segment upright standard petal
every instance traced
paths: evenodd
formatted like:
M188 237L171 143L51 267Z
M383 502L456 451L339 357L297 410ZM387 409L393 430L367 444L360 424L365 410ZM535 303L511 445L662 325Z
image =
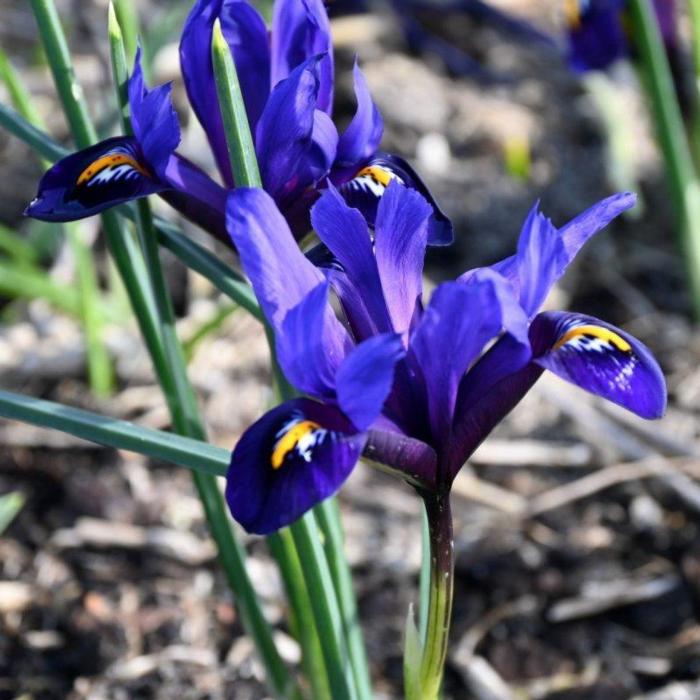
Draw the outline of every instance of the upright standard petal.
M534 351L534 362L572 383L618 404L644 418L658 418L663 415L666 405L666 384L660 368L647 347L620 329L591 317L578 314L562 312L546 312L539 315L532 324L530 332Z
M313 133L320 123L315 116L319 86L318 69L319 57L313 57L295 69L288 78L282 81L274 88L257 126L256 147L263 186L282 207L297 193L312 182L301 182L300 174L307 162L309 155L316 151L318 144L313 141Z
M330 114L332 110L333 96L333 48L329 22L325 6L322 0L276 0L273 11L271 51L272 55L271 74L271 84L273 88L282 80L286 79L298 66L314 56L323 55L319 71L319 80L318 109Z
M91 216L118 204L165 190L170 185L157 177L145 160L135 139L124 137L115 137L68 156L55 164L47 171L40 181L36 198L30 203L25 212L27 216L47 221L71 221Z
M385 153L378 153L349 180L340 185L340 191L350 206L360 210L370 226L375 225L379 203L391 181L396 180L410 188L417 190L428 202L432 208L432 215L429 222L428 237L428 244L435 246L449 245L454 239L452 224L448 217L444 214L428 189L414 170L405 160L397 156Z
M328 282L324 280L307 294L300 303L288 311L276 338L276 344L279 361L288 380L300 391L320 399L334 399L336 394L336 373L343 360L353 347L346 330L335 316L328 302Z
M370 318L371 328L375 332L384 332L391 329L391 325L369 231L366 223L360 212L349 207L334 187L331 184L314 206L311 213L311 222L320 239L328 248L345 273L348 282L355 287ZM341 301L357 306L352 300L341 297ZM355 310L345 308L351 316L357 315Z
M222 32L233 54L251 128L253 135L270 91L270 56L267 31L264 21L253 7L244 0L197 0L186 21L180 45L181 68L189 100L208 137L219 168L227 185L233 185L233 181L223 124L219 108L211 54L211 45L214 23L217 18L221 20Z
M360 456L366 440L366 434L358 434L339 410L305 399L297 399L281 405L264 415L244 433L233 452L227 476L226 497L232 515L248 532L265 535L289 525L318 503L336 492L349 475Z
M503 316L493 281L485 280L468 286L458 282L446 282L437 287L423 316L411 339L409 349L409 361L414 361L423 378L432 434L435 441L446 443L451 431L459 384L468 367L476 360L486 344L502 331Z
M135 59L134 69L129 81L128 88L131 122L134 134L146 161L159 176L164 177L166 167L171 156L179 144L181 137L179 122L171 100L171 84L162 85L149 90L144 82L141 60L141 51L139 47Z
M406 354L399 334L386 333L374 336L356 346L348 355L340 366L336 378L336 387L338 404L343 412L358 430L365 430L370 427L380 413L392 386L395 366Z
M349 171L348 175L352 175L376 153L382 138L384 126L382 117L373 101L365 78L356 61L353 69L354 89L357 102L357 110L351 122L339 139L336 167L342 171Z
M635 204L636 196L632 193L620 193L607 198L594 205L558 230L538 211L538 202L529 213L519 237L517 254L490 266L493 270L508 280L513 286L529 316L534 316L552 287L561 276L586 242L615 218ZM460 278L466 280L474 271L469 271Z
M311 291L324 281L324 275L301 252L284 218L268 193L261 189L247 188L238 188L229 195L227 206L227 227L240 256L244 268L252 284L266 316L278 333L287 312L302 301Z
M422 292L422 274L428 235L428 224L432 211L425 199L417 192L393 181L388 187L378 206L375 234L375 255L387 308L395 331L402 333L408 332L415 311L417 301Z

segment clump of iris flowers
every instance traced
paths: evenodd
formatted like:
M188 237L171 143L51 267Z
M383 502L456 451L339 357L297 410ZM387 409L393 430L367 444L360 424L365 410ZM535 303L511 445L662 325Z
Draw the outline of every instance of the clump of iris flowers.
M623 331L597 319L572 312L538 312L547 294L588 239L636 201L633 194L620 194L601 201L559 230L534 207L525 221L515 255L490 267L468 271L454 281L439 284L428 300L423 297L422 276L431 208L419 193L393 182L379 202L373 238L364 219L331 185L311 211L314 228L334 259L322 270L312 264L297 248L293 235L271 197L260 189L237 189L228 200L228 227L265 314L275 332L278 357L287 378L303 396L272 409L244 433L233 453L227 481L227 499L233 515L249 532L265 534L289 524L321 500L336 492L362 456L402 476L431 503L437 495L444 505L454 477L477 446L526 393L546 369L645 418L657 418L665 411L666 389L662 373L647 347ZM331 296L335 296L342 313L336 316Z
M31 217L52 221L70 221L90 216L115 205L156 193L209 232L230 244L225 228L225 203L227 190L235 187L218 100L211 54L211 42L215 22L219 21L236 63L263 184L299 238L309 230L309 209L328 177L371 217L388 182L395 178L429 196L428 191L405 161L378 151L384 125L357 64L353 76L358 109L345 131L340 136L331 118L334 87L333 53L328 18L322 0L277 0L270 32L254 7L244 0L198 0L187 18L180 45L181 69L188 98L209 140L223 186L176 152L181 136L168 85L149 90L145 88L139 55L130 79L128 92L134 136L111 138L61 160L48 171L40 183L38 194L25 213ZM444 245L452 241L452 226L433 200L432 243Z

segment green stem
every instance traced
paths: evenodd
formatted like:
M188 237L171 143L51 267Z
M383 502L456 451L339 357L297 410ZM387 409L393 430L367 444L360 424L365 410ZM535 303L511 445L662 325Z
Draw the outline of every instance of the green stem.
M307 624L306 620L313 620L313 611L301 563L290 530L286 528L268 536L267 541L270 551L278 565L284 583L286 594L291 606L291 625L293 632L298 639L303 652L302 661L306 677L310 683L313 700L332 700L320 639L315 624Z
M372 691L366 651L360 624L350 568L344 552L343 533L338 505L336 499L327 499L318 505L314 511L324 537L324 546L342 618L344 634L359 698L372 699Z
M692 303L696 316L700 318L700 187L691 157L690 151L667 57L651 0L630 0L629 6L633 32L639 52L640 59L645 76L654 119L666 167L668 185L676 212L681 238L681 248L686 264Z
M431 557L431 569L429 602L426 633L420 670L421 700L435 700L438 696L446 658L451 617L454 576L452 521L449 494L425 494L424 499L429 526Z
M421 525L422 523L421 540L421 565L419 583L419 635L421 646L425 644L427 632L428 615L430 592L431 570L431 554L430 531L426 508L425 505L422 509Z

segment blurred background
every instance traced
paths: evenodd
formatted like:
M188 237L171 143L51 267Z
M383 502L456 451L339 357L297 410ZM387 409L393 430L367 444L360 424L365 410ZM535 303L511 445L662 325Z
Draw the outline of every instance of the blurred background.
M591 241L547 304L595 315L627 329L650 346L666 373L671 398L667 417L647 424L546 375L474 456L454 485L457 575L451 649L445 682L445 697L483 700L633 698L665 700L700 697L700 476L698 407L700 395L700 334L694 322L662 163L638 78L629 60L586 76L572 71L567 60L563 7L559 0L492 0L492 5L525 25L505 22L488 12L438 11L396 12L387 2L368 3L370 12L353 12L359 3L330 2L336 47L337 122L347 122L355 109L350 69L356 53L386 124L383 148L411 159L456 227L455 245L431 252L426 276L434 282L512 254L523 219L536 199L558 226L617 189L636 189L641 205ZM0 420L0 699L160 698L257 700L266 696L252 644L243 634L187 473L132 454L105 449L59 434ZM125 297L107 260L97 218L66 229L21 218L45 166L21 141L0 130L0 387L167 429L168 415ZM420 550L420 508L414 493L393 479L360 465L339 497L378 698L399 698L402 684L402 635L407 604L416 600ZM164 252L192 378L214 443L230 448L270 400L266 341L258 324ZM105 0L58 0L77 71L103 136L118 124L109 69ZM173 80L185 155L214 171L206 140L188 108L179 74L177 41L191 2L147 0L138 3L152 83ZM52 136L72 148L27 2L3 0L0 10L0 45ZM76 279L80 250L86 246L96 265L104 340L115 375L112 387L90 388ZM261 540L249 538L251 574L289 663L299 662L299 648L285 627L281 582ZM676 73L691 76L689 21L680 2ZM205 235L180 220L187 233L211 246ZM172 219L173 211L154 202L160 212ZM11 102L0 85L0 101Z

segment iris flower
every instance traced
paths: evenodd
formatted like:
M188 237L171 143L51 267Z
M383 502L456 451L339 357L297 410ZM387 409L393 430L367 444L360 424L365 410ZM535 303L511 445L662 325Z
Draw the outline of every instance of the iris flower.
M146 89L138 55L129 84L129 102L135 135L112 138L65 158L52 167L40 182L38 195L25 212L32 217L52 221L67 221L86 217L123 202L158 193L189 218L225 240L225 192L234 186L212 65L211 44L214 24L218 19L234 57L265 190L271 195L299 237L309 230L308 209L318 196L318 186L328 177L358 203L360 195L370 217L389 180L396 178L429 194L408 164L377 151L384 127L361 70L355 65L353 77L358 110L340 137L331 118L334 84L331 36L328 19L322 0L277 0L270 33L258 12L246 0L198 0L187 18L180 45L181 70L189 100L206 133L224 185L220 185L175 151L180 142L180 128L170 100L170 86ZM452 226L434 202L433 243L446 244L452 240Z
M616 61L629 55L630 48L625 27L625 12L626 0L566 0L566 18L569 52L569 62L574 69L581 72L606 69ZM653 4L663 39L668 49L672 49L676 42L675 22L675 0L654 0Z
M635 202L633 194L620 194L600 202L559 230L534 207L525 222L515 255L493 266L469 271L456 280L440 284L426 302L421 281L432 208L420 194L393 181L378 204L373 238L360 211L350 207L331 185L312 209L312 225L335 258L323 271L311 263L295 246L293 235L271 197L262 190L238 189L228 199L228 227L264 312L275 332L279 361L288 379L302 395L273 409L246 430L233 452L227 480L227 499L233 515L249 532L266 534L291 523L317 503L337 491L361 456L399 474L422 493L446 494L463 463L498 422L516 405L545 369L646 418L657 418L665 411L666 391L661 371L647 348L627 333L598 319L570 312L538 312L546 296L582 246L592 235Z

